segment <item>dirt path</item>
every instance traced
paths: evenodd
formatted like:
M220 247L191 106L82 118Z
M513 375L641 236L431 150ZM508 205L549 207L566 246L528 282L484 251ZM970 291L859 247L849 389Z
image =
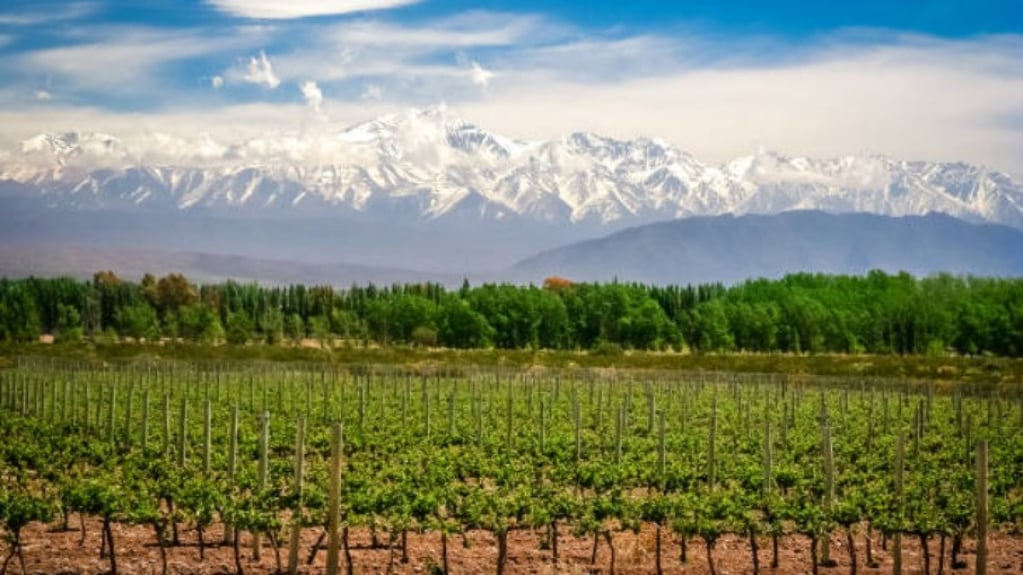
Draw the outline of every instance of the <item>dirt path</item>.
M87 522L85 543L79 546L80 531L54 532L49 526L31 525L24 534L26 567L30 574L59 574L96 575L109 572L109 561L100 559L100 522L93 520ZM567 575L610 572L611 551L602 539L595 564L591 564L592 539L572 538L569 528L562 528L559 540L559 563L555 569L550 549L540 549L541 532L513 531L509 537L508 575L561 573ZM170 574L214 575L235 573L233 553L230 545L207 548L205 561L200 561L195 530L182 530L180 546L168 549ZM119 573L144 575L161 573L160 553L151 528L114 526ZM468 548L458 534L449 540L449 567L452 574L495 573L498 546L490 532L472 532L467 536ZM655 573L656 542L654 526L645 526L638 535L628 532L614 533L615 572L623 575ZM770 538L760 538L761 573L773 575L803 575L811 572L808 539L789 536L781 541L779 569L770 569ZM400 563L400 550L395 546L393 572L397 574L428 574L431 566L441 564L441 547L439 534L408 534L408 564ZM695 575L709 574L703 540L692 540L687 547L688 563L679 561L681 549L678 538L664 533L662 552L663 573ZM355 574L383 574L388 572L387 533L379 533L383 548L373 548L369 529L354 530L351 540ZM753 574L749 542L728 536L719 541L712 552L719 575ZM1023 574L1023 538L1000 535L992 537L988 574ZM259 562L253 560L248 536L243 536L243 567L246 574L258 575L275 573L274 552L267 546ZM882 550L879 538L873 543L878 568L866 568L863 535L856 537L859 573L891 574L892 560L890 553ZM320 533L316 529L303 532L300 574L325 573L326 550L319 551L312 566L305 565L311 548ZM923 557L915 537L904 539L904 575L923 574ZM823 575L850 573L847 549L837 536L832 543L832 558L838 561L836 567L820 569ZM952 572L946 551L945 574L974 574L974 543L968 543L962 557L969 567ZM932 543L931 574L938 573L938 540ZM206 534L207 541L220 541L224 535L217 526ZM9 572L20 573L15 559ZM286 566L287 548L280 550Z

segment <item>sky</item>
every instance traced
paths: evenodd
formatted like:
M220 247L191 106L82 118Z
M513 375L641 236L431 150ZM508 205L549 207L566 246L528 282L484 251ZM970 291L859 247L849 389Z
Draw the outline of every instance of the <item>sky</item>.
M590 131L617 138L658 137L712 164L763 149L817 158L876 153L909 160L965 161L1023 175L1023 11L1016 0L866 0L843 2L812 0L639 0L623 1L491 0L472 2L448 0L93 0L79 1L7 0L0 4L0 145L10 145L42 131L99 131L121 136L152 132L233 140L280 132L333 132L385 113L443 103L455 114L499 134L530 140L560 137L575 131Z

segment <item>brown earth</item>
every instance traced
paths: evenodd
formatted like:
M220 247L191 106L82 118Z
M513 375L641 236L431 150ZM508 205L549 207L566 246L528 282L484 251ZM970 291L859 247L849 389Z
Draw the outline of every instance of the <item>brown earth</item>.
M99 558L101 523L93 519L87 522L85 542L80 546L80 531L62 532L41 524L29 525L23 536L27 572L34 575L64 574L95 575L110 572L110 560ZM507 574L567 574L610 573L611 552L602 538L595 565L590 563L593 540L572 537L568 528L560 528L558 566L553 565L551 551L540 547L542 532L519 530L509 533ZM207 548L205 560L200 562L197 534L193 529L180 531L181 545L167 549L170 574L218 575L235 573L233 550L229 545ZM152 529L118 525L113 527L119 573L142 575L161 573L160 555ZM459 534L449 538L449 572L456 574L496 573L497 546L492 533L473 531L464 540ZM655 573L656 541L654 526L646 525L639 534L615 532L615 572L623 575ZM773 575L799 575L811 573L808 539L791 535L781 540L779 569L771 569L770 538L759 538L761 573ZM394 546L393 574L425 574L442 560L439 534L408 534L408 564L401 563L399 545ZM388 574L390 553L386 547L387 533L379 533L382 547L373 548L369 529L353 530L351 540L354 574ZM664 574L709 574L703 540L691 540L687 546L688 562L681 564L679 538L664 532L662 558ZM988 570L989 574L1023 574L1023 538L998 533L990 539ZM718 575L742 575L754 573L748 541L726 536L716 544L713 554ZM861 534L856 537L859 574L892 573L892 553L882 550L880 538L874 538L873 549L880 566L871 569L865 566L865 537ZM272 574L276 570L273 550L266 546L259 561L253 560L248 535L242 537L242 566L246 574ZM299 573L325 574L326 550L318 551L312 566L305 563L321 530L308 529L303 532ZM903 574L910 575L923 574L923 557L916 537L905 537L904 544ZM824 575L849 573L849 558L843 537L834 537L831 544L831 556L838 566L819 570ZM953 572L946 549L944 573L974 575L975 543L969 542L961 556L968 566ZM931 573L938 573L938 540L931 540ZM221 541L224 532L217 526L206 532L206 541ZM21 573L15 558L9 568L9 573ZM282 562L287 565L286 541L281 550ZM71 526L79 524L77 518L72 518Z

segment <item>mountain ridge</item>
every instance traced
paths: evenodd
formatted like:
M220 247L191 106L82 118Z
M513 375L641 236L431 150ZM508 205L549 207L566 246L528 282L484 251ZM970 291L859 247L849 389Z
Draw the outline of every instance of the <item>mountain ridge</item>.
M0 245L0 278L69 276L79 279L89 279L98 271L109 270L126 279L138 280L145 272L159 276L180 272L194 282L215 283L229 280L243 283L252 282L279 286L295 284L315 285L326 284L338 287L369 283L382 284L431 282L453 287L459 285L464 278L451 274L344 263L333 264L289 261L270 258L257 258L209 252L173 252L153 250L118 249L75 246L16 246Z
M918 276L942 273L994 276L1023 276L1023 231L996 224L972 224L940 213L896 218L871 214L830 214L818 211L793 211L772 215L747 214L697 217L637 226L605 236L543 251L512 266L507 273L518 281L538 281L553 274L575 281L625 281L657 284L736 283L753 278L773 278L800 272L847 274L862 274L877 268L891 273L906 271Z
M53 276L69 275L86 279L97 271L109 269L126 278L136 278L147 272L159 275L179 271L195 281L216 282L230 280L277 285L296 283L335 285L436 282L454 288L466 279L472 282L540 283L549 276L562 276L574 281L622 281L655 284L737 283L752 278L774 278L790 273L864 274L876 268L890 273L907 271L921 277L938 273L1023 277L1023 231L995 224L972 224L941 214L895 218L868 214L829 214L817 211L797 211L774 215L708 216L636 226L598 238L541 251L503 270L467 270L463 273L444 273L343 261L319 262L280 258L274 254L249 257L198 250L174 251L103 246L7 244L0 233L0 277Z
M836 213L863 212L897 216L939 212L970 221L988 221L1023 228L1023 186L1008 174L962 163L912 162L877 156L850 156L821 160L762 151L714 167L655 137L621 141L582 131L548 141L523 141L492 133L450 114L445 106L389 114L337 132L272 134L235 143L222 143L203 133L189 140L162 134L123 140L109 134L45 134L23 141L20 149L0 154L0 198L17 194L47 205L79 209L250 211L286 216L305 213L388 214L410 222L462 218L490 221L516 219L571 226L588 224L611 229L668 219L722 214L777 213L794 210L822 210Z

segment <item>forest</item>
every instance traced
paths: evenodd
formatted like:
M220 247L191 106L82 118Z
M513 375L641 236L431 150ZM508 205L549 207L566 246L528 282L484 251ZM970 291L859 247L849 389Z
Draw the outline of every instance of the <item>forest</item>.
M0 279L0 342L28 342L50 333L58 343L92 339L153 341L165 338L224 344L295 344L306 338L328 345L408 345L425 347L620 351L629 349L705 352L925 354L996 355L1014 357L1023 354L1023 280L939 275L924 278L875 271L863 276L795 274L774 280L758 279L735 285L653 286L625 283L587 284L554 277L537 286L463 284L458 290L431 283L384 286L265 286L232 282L199 286L178 273L158 278L148 274L135 283L103 270L87 281L68 278Z

